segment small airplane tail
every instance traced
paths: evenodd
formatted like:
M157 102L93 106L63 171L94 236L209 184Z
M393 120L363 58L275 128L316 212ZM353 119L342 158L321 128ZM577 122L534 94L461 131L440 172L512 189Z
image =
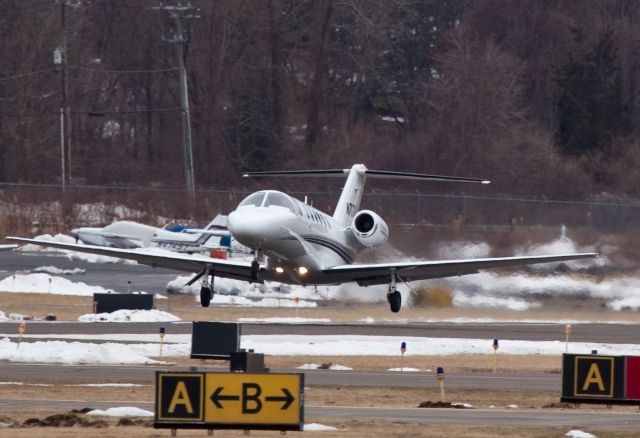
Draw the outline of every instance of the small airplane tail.
M389 171L373 170L368 169L362 164L356 164L349 169L308 170L294 171L243 172L242 177L286 176L295 177L337 177L347 175L347 180L344 186L334 212L333 217L337 222L346 227L350 225L355 214L359 211L365 182L367 177L374 178L379 178L413 180L422 180L456 182L465 182L489 184L490 180L471 178Z

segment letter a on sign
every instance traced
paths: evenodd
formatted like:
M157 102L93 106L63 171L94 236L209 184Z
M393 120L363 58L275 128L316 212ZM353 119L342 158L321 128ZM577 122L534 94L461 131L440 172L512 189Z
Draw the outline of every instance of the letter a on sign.
M605 386L598 366L595 362L591 364L582 388L582 391L588 391L592 384L598 384L598 391L605 391Z
M179 381L176 386L168 411L170 413L174 413L177 406L179 405L183 405L185 409L189 414L193 414L193 407L191 403L187 389L184 381Z

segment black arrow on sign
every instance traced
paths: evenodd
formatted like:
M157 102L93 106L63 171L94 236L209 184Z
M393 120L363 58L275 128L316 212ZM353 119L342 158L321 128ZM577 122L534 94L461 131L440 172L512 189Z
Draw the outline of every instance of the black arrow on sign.
M224 408L220 402L220 401L229 400L239 400L240 398L239 396L229 395L221 395L222 390L223 392L224 387L218 387L211 396L210 398L217 408L222 409Z
M264 399L268 402L284 402L284 403L281 408L281 410L285 410L292 404L295 399L289 391L285 388L281 388L284 394L284 396L268 396Z

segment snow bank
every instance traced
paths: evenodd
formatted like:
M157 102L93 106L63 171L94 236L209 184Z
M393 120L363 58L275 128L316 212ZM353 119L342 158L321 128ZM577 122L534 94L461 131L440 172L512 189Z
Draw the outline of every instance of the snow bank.
M86 415L102 416L123 417L133 416L134 417L153 417L155 413L135 407L115 407L113 408L109 408L105 410L93 410L86 413Z
M61 269L54 266L42 266L31 270L32 273L43 273L55 275L74 275L85 274L86 270L81 268L67 269Z
M136 310L122 309L117 311L109 313L87 314L81 316L77 319L82 322L96 322L100 321L109 322L161 322L180 321L180 318L167 312L158 310Z
M148 358L136 351L133 346L111 343L95 344L76 342L50 341L36 342L22 342L18 348L17 343L12 342L7 338L2 338L0 342L0 360L16 362L56 363L72 365L85 364L158 364L162 363Z
M104 293L109 291L99 286L91 286L81 282L73 282L61 277L56 277L41 273L35 274L17 274L7 277L0 281L0 291L5 292L28 293L45 293L65 295L91 296L95 293Z
M373 336L351 335L332 336L270 335L249 335L242 338L241 347L271 355L310 356L397 356L398 338L390 336ZM408 343L407 355L429 356L471 354L493 354L492 339L470 339L410 337L401 339ZM500 340L499 355L560 355L565 352L565 341L526 341ZM633 355L640 355L640 344L577 343L569 343L569 353L582 353L598 350L600 354Z

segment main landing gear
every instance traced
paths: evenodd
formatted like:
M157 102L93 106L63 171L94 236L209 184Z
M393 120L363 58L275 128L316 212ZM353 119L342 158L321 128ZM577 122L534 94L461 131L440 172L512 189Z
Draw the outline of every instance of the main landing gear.
M211 274L208 265L203 276L200 292L200 299L202 307L207 307L209 306L214 294L214 290L213 286L214 282L214 276L212 272ZM212 279L209 282L209 277Z
M391 275L387 297L388 302L390 306L390 310L394 313L398 313L401 308L401 294L396 289L396 280L395 271L393 271Z

